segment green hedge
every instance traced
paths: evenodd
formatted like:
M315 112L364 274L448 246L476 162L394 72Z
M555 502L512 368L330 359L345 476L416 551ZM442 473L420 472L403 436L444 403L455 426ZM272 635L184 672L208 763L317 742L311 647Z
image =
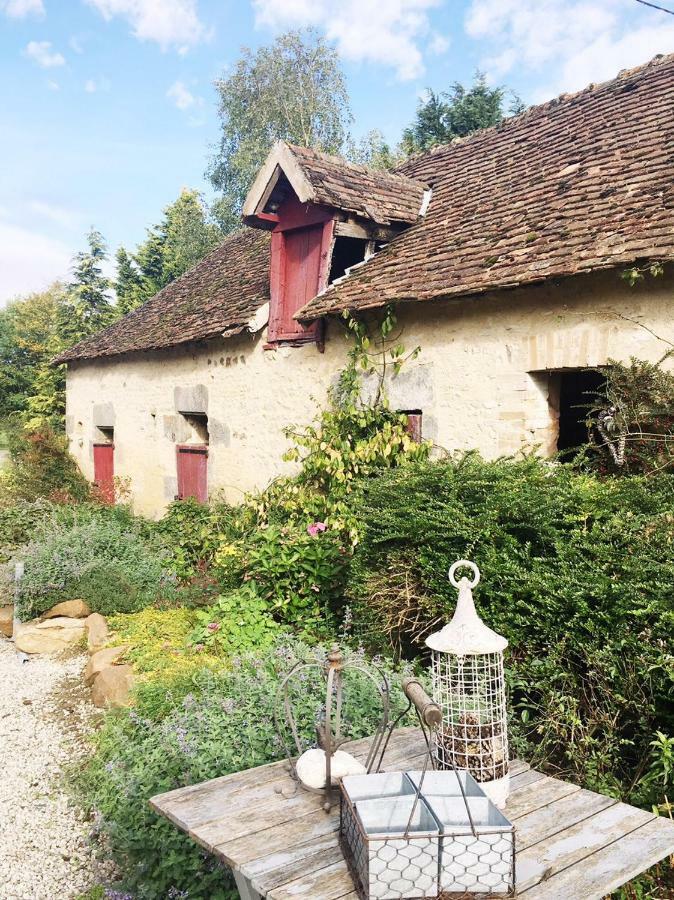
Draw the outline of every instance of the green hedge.
M477 606L488 623L510 641L508 659L515 748L537 761L546 761L589 786L646 804L662 801L674 748L674 710L670 701L674 684L674 602L674 475L603 479L533 458L486 463L474 454L457 461L433 463L384 473L364 483L352 507L363 532L352 562L350 592L354 620L362 638L373 648L418 655L431 623L446 622L453 612L457 594L447 581L447 568L460 557L474 560L482 571L482 582L476 593Z

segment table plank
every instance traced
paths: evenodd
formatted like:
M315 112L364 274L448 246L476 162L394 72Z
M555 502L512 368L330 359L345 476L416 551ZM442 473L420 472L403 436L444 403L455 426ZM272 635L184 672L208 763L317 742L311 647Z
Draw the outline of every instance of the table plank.
M654 818L652 813L621 803L617 803L597 813L588 820L584 820L530 847L517 855L517 882L519 891L524 892L530 887L583 860L595 851L613 843L619 838L630 833Z
M619 837L614 842L583 858L582 864L570 866L524 891L522 897L526 900L558 900L563 897L599 900L626 883L674 852L674 823L662 817L652 817L649 821L627 834Z

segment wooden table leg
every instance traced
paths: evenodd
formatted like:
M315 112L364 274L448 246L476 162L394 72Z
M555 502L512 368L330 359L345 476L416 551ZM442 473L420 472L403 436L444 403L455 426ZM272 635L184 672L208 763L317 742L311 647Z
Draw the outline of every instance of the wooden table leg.
M237 889L241 900L262 900L262 895L253 889L250 881L240 873L235 871L233 873Z

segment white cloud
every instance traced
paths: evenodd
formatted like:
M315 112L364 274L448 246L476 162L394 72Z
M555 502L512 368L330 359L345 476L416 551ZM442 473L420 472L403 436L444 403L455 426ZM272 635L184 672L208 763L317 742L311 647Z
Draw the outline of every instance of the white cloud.
M56 51L52 50L52 44L48 41L30 41L24 50L24 54L43 68L50 68L63 66L66 61L62 54Z
M43 17L45 12L43 0L0 0L0 8L5 14L9 18L21 19L32 15L38 17Z
M80 224L80 218L79 214L70 209L62 207L40 200L33 200L28 203L28 209L40 217L67 228L72 228Z
M421 76L425 70L421 46L438 38L432 32L429 20L429 11L441 4L442 0L344 0L339 5L330 0L253 0L257 25L280 30L290 27L313 26L323 29L328 39L335 42L340 53L346 59L380 64L393 67L399 80L409 80Z
M0 222L0 306L4 305L7 301L18 295L44 289L53 281L68 276L72 252L66 245L41 233L5 222Z
M164 50L175 46L182 52L208 37L208 33L198 16L196 0L86 0L108 21L116 17L124 18L131 26L133 35L140 40L156 41Z
M68 43L70 47L75 53L80 54L84 53L84 47L82 42L80 38L76 35L72 35L69 39Z
M85 92L92 94L101 91L109 91L111 87L111 83L109 79L105 77L101 77L97 79L90 78L85 81L84 86Z
M499 81L513 71L539 73L542 85L533 100L544 100L558 93L577 90L590 83L606 80L616 75L620 69L633 67L647 61L657 53L665 53L674 51L674 20L669 16L637 6L630 0L578 0L562 3L557 0L472 0L466 15L465 26L468 35L495 49L481 60L491 78Z
M46 82L47 88L51 91L60 91L60 84L56 81L52 79L48 79Z
M199 106L203 104L203 100L193 94L182 81L178 80L167 89L166 95L174 104L179 109L184 111L195 106Z

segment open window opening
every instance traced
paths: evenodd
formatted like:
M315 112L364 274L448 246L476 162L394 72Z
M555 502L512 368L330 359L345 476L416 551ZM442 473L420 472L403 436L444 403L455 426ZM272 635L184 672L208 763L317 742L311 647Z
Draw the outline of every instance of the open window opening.
M96 438L93 444L94 478L94 482L101 500L105 503L114 504L115 500L114 473L114 427L96 427Z
M372 242L363 239L343 236L337 236L334 241L329 278L329 283L333 283L337 279L344 276L347 269L365 260L368 255L368 248Z
M407 418L407 422L406 429L411 438L417 443L421 443L422 439L422 410L418 409L411 410L400 410Z
M190 428L192 433L189 439L186 443L203 445L208 446L209 440L208 418L207 414L197 413L182 413L183 417Z
M564 456L572 456L574 451L587 442L588 436L586 421L595 396L605 382L605 377L596 371L576 370L563 370L552 375L557 381L556 390L559 414L558 425L557 450Z

